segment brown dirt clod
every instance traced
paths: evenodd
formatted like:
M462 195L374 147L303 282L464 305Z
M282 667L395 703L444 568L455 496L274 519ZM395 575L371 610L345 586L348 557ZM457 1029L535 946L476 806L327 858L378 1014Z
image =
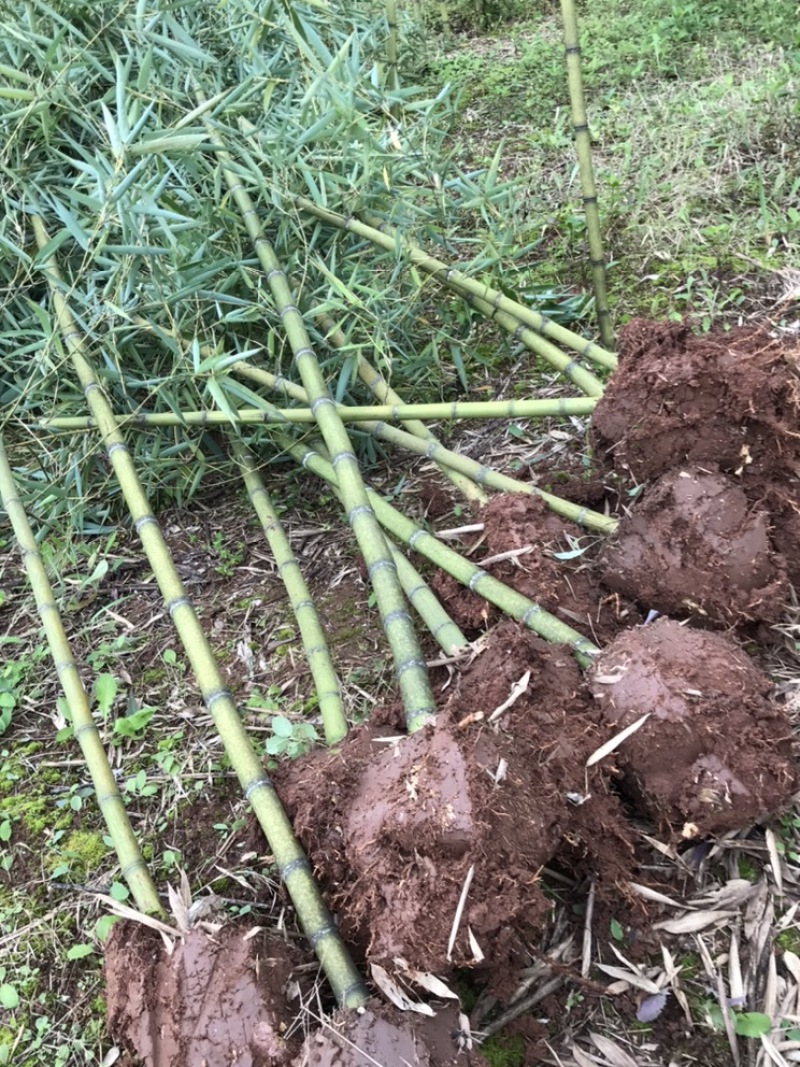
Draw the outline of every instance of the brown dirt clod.
M510 982L526 962L525 938L548 916L550 906L539 886L540 869L557 851L566 834L593 856L611 886L631 854L630 838L615 797L609 794L604 771L593 769L587 780L586 759L602 741L598 718L569 650L549 646L516 624L505 621L488 634L484 648L444 700L439 722L409 737L388 741L374 728L362 727L352 732L336 754L317 755L282 768L275 782L339 915L343 933L370 961L391 967L399 956L416 970L445 974L457 966L477 966L469 941L470 930L487 958L479 966L496 990ZM452 953L448 953L448 940L464 882L471 867L474 875ZM498 719L498 730L486 722L528 670L528 687Z
M609 725L620 731L648 712L650 718L614 753L628 793L641 808L664 827L687 838L745 828L768 817L788 803L798 781L790 749L791 728L785 710L769 699L770 682L738 647L722 635L691 629L666 618L622 634L599 656L589 675L592 691Z
M280 938L267 938L263 933L245 940L246 928L225 927L211 935L194 926L168 956L158 935L145 927L127 922L114 925L106 946L104 963L109 1031L116 1040L147 1067L178 1067L203 1064L207 1067L279 1067L290 1062L299 1045L299 1039L288 1040L283 1036L297 1011L286 1000L286 988L293 968L300 960L300 953Z
M768 512L751 508L742 487L732 478L704 467L694 466L670 472L650 485L632 512L621 520L616 536L606 545L601 556L603 581L608 587L654 610L722 626L748 621L775 622L781 617L787 593L785 560L771 551Z
M685 324L632 321L620 332L619 364L592 416L590 438L597 461L626 478L632 477L640 484L687 465L700 465L714 472L720 470L737 478L751 506L771 508L775 547L786 557L791 582L800 586L800 435L797 430L800 395L797 351L760 328L740 327L723 334L693 335Z

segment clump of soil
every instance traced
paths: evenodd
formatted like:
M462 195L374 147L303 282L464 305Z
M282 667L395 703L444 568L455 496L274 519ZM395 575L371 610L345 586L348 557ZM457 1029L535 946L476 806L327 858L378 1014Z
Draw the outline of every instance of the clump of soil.
M452 695L447 695L437 724L408 737L386 742L386 732L364 726L352 732L336 754L319 754L281 769L275 783L339 916L342 932L369 960L393 968L395 957L403 957L413 969L442 974L457 966L477 966L470 932L486 956L481 965L494 989L506 988L527 960L526 939L548 914L550 905L539 887L539 873L567 835L584 849L609 889L628 871L632 853L628 829L602 770L585 771L588 756L606 739L577 667L567 650L548 645L510 621L493 629L481 654L461 676ZM472 869L472 880L452 952L448 943L461 892ZM492 712L506 701L528 671L527 686L497 719L498 730L489 722Z
M293 970L301 960L300 952L280 938L269 938L262 933L245 938L249 931L241 927L225 927L210 935L199 927L192 927L169 956L159 936L144 926L128 922L115 924L106 945L104 962L108 1025L111 1036L148 1067L203 1064L207 1067L279 1067L290 1062L299 1049L300 1039L284 1037L298 1009L287 1001L286 990Z
M630 600L611 595L601 587L595 563L600 543L596 535L549 510L541 498L520 494L494 494L476 515L484 524L482 557L472 557L493 576L529 598L559 619L599 643L612 639L620 628L643 622L643 616ZM439 571L431 582L454 620L467 631L482 631L498 617L498 613L484 600ZM489 563L483 562L511 552L519 553L507 559ZM577 553L568 560L557 559L556 553Z
M462 1047L466 1039L460 1037L458 1011L451 1007L440 1009L434 1018L399 1012L382 1004L374 1006L360 1014L342 1013L331 1025L308 1036L296 1065L304 1067L372 1067L376 1065L412 1065L416 1067L459 1067L467 1062L473 1067L485 1067L486 1061L474 1048L470 1048L468 1061Z
M619 731L649 712L649 719L622 743L615 755L625 789L638 807L668 830L679 830L687 838L751 826L787 805L798 782L790 748L791 728L785 710L769 699L770 682L731 641L721 635L685 627L672 620L662 619L621 635L599 656L590 673L590 686L608 724Z
M782 557L771 551L768 512L750 507L741 485L729 476L697 465L666 474L646 489L643 500L620 522L618 532L602 552L602 579L606 586L658 611L722 626L749 621L775 622L781 617L787 593L786 566Z
M620 333L620 364L592 416L591 438L597 461L640 484L687 465L698 465L736 477L751 506L770 510L774 547L786 556L791 582L800 586L800 435L797 431L800 394L797 353L761 329L739 328L726 333L694 336L684 324L658 324L635 320Z

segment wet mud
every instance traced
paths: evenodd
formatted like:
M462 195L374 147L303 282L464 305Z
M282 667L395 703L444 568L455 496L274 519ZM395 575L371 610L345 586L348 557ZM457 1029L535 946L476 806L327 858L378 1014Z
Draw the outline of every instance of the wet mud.
M697 465L663 475L647 488L640 503L621 520L618 531L601 553L601 580L610 589L645 604L648 608L694 621L724 627L750 622L776 623L783 615L788 589L785 558L772 550L768 510L750 505L739 482L721 472Z
M159 935L143 926L127 922L115 924L106 945L104 962L108 1024L110 1035L147 1067L194 1067L270 1067L289 1064L300 1049L301 1037L286 1038L298 1007L288 999L289 983L302 955L283 939L231 926L210 933L198 926L190 929L169 955Z
M791 582L800 586L800 437L797 418L800 413L800 378L797 349L759 329L741 328L718 334L693 335L684 324L659 324L636 320L621 330L619 349L620 363L593 415L590 436L595 458L608 473L642 486L671 472L675 476L689 466L727 475L738 484L754 512L764 511L773 549L785 557ZM695 523L702 536L705 515Z
M781 809L797 787L797 774L791 751L791 729L785 710L769 699L771 685L746 654L721 635L693 629L669 619L662 619L619 636L599 657L589 673L591 690L608 724L616 733L647 715L647 721L621 744L614 756L623 789L642 813L646 813L668 833L678 831L686 839L752 826Z
M606 740L600 717L570 652L550 645L508 621L493 629L483 650L442 701L440 722L409 737L393 737L368 726L354 730L336 754L319 754L281 770L275 783L339 916L343 933L367 960L392 968L400 956L415 969L440 974L465 965L477 970L498 992L513 982L528 959L526 941L547 917L551 906L540 886L541 871L567 836L601 873L609 892L628 867L632 854L631 835L604 768L586 769L587 758ZM470 887L454 939L451 931L466 882ZM516 700L492 718L517 690Z
M486 1067L486 1061L461 1032L458 1009L451 1007L441 1008L433 1018L410 1013L402 1013L382 1004L373 1004L361 1014L346 1013L332 1020L331 1024L309 1035L303 1047L302 1063L308 1067L373 1067L376 1063L382 1065L412 1065L416 1067L458 1067L467 1062L473 1067Z

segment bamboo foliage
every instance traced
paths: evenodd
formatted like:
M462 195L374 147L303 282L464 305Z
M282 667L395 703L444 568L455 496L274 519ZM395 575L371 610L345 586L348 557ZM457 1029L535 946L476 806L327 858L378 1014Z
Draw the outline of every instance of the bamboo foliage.
M138 908L144 913L161 914L163 910L131 825L102 741L92 715L89 701L62 622L51 584L23 505L17 493L14 477L3 442L0 436L0 499L10 521L36 602L56 672L67 703L74 735L80 746L90 774L98 803L119 860L122 876L127 883Z
M341 740L348 730L342 703L340 686L331 657L327 641L307 585L253 457L240 441L232 438L233 451L241 470L250 500L258 516L274 557L299 627L304 651L315 685L327 744L332 745Z
M581 188L587 228L591 272L595 297L595 305L602 344L608 348L614 348L614 335L607 295L606 264L601 231L591 147L591 138L586 111L581 66L579 36L575 0L560 0L564 30L566 63L571 104L574 134L578 159Z
M372 512L352 445L319 367L302 315L294 304L288 279L258 220L258 214L240 179L231 169L231 158L213 131L211 136L217 148L225 182L238 207L264 273L318 427L330 452L348 519L365 561L393 658L408 728L413 732L434 719L435 705L424 661L392 559L382 532Z
M255 750L222 677L205 634L176 569L168 547L145 494L105 392L88 355L84 335L74 319L64 294L65 286L41 218L32 216L35 238L42 255L41 268L49 288L59 331L73 368L97 424L100 440L121 487L134 525L157 582L168 613L178 633L208 709L246 796L259 820L306 935L315 950L340 1004L355 1006L366 1000L366 991L314 881L310 867L272 783Z
M535 342L537 351L556 366L556 356L551 350L556 346L543 344L547 339L559 343L601 366L610 369L616 369L617 360L614 354L578 335L488 286L468 277L456 269L428 254L412 243L379 230L352 216L347 217L329 209L321 207L304 197L297 197L296 202L298 209L316 218L327 225L352 233L394 254L404 253L409 261L459 294L471 296L479 310L490 309L486 312L499 322L515 319L515 331L525 326L535 335L540 335ZM603 385L578 364L578 375L571 369L567 373L567 365L576 361L567 359L563 366L557 367L588 395L600 395Z

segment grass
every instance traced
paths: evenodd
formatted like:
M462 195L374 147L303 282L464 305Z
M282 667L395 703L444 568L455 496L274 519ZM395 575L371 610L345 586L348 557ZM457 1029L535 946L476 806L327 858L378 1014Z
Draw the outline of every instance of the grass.
M580 11L582 54L606 249L613 262L609 277L614 312L620 322L633 315L657 317L690 315L702 328L775 309L782 317L783 272L796 268L800 243L800 178L792 164L792 147L800 136L800 113L796 101L800 75L800 42L795 5L787 0L738 5L725 2L644 0L636 5L600 0ZM503 172L524 178L529 192L520 208L543 239L529 265L531 276L541 283L587 286L585 237L572 150L567 90L564 79L560 21L551 5L538 5L534 15L495 25L489 36L457 38L428 70L435 83L450 81L461 88L463 113L456 150L464 161L489 163L498 137L506 137Z

